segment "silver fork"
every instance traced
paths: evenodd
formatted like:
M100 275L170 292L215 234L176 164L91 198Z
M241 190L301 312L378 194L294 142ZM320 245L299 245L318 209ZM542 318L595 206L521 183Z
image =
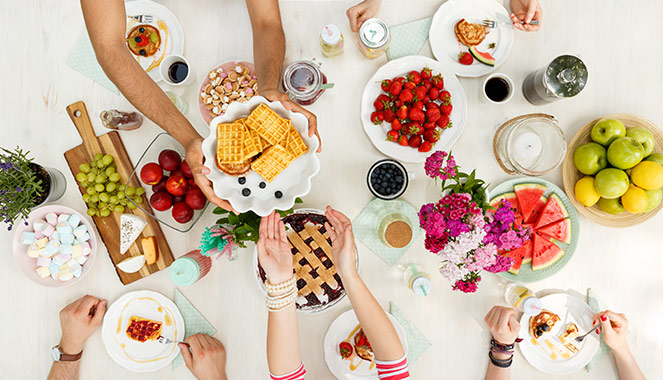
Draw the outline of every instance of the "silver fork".
M586 333L582 335L575 338L574 341L579 343L583 341L589 334L596 330L600 325L600 324L596 326L594 326Z
M178 343L182 343L184 344L188 347L190 347L191 346L187 343L182 341L176 341L170 340L170 339L163 336L159 336L156 340L161 343L164 344Z
M495 28L499 25L506 25L504 26L513 25L510 23L499 23L495 21L488 19L484 19L482 23L483 26L489 28ZM540 21L536 20L532 20L529 24L534 25L538 25ZM520 20L520 24L525 24L525 22Z
M136 16L129 16L132 18L140 22L145 23L152 23L153 19L153 16L151 15L138 15Z

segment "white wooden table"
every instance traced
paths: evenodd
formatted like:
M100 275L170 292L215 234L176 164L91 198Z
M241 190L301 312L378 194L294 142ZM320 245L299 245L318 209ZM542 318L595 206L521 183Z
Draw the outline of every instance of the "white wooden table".
M470 106L465 131L452 150L465 170L478 169L479 176L494 183L507 179L492 155L492 137L499 123L524 113L545 112L556 116L569 139L587 121L613 112L631 112L663 125L660 90L663 86L662 54L657 24L663 11L662 2L607 2L599 0L543 0L544 16L543 30L533 34L518 33L508 61L498 70L514 78L518 91L507 105L491 105L481 101L479 89L482 79L462 79ZM37 162L61 169L70 187L59 203L85 211L62 153L81 142L64 108L77 100L85 101L98 134L105 133L96 115L105 108L131 109L129 103L63 64L84 27L78 2L24 0L0 3L0 31L4 41L0 69L4 75L0 88L1 146L11 148L18 145L31 151ZM337 85L310 108L317 114L324 148L320 156L322 168L304 205L319 208L331 204L354 218L372 197L365 186L365 174L372 163L382 157L363 133L359 117L360 97L366 82L386 58L368 61L358 53L344 13L351 1L292 1L280 2L287 43L286 61L315 58L323 62L322 70ZM572 289L583 294L589 286L595 289L612 309L626 313L631 322L629 340L635 356L649 379L660 377L663 342L655 331L663 311L663 233L663 214L642 225L618 231L594 224L581 217L581 235L574 258L560 273L531 286L535 289ZM504 303L498 278L486 274L477 293L469 295L451 291L449 282L436 272L438 260L418 243L402 261L422 263L432 275L434 291L426 298L414 296L402 283L402 275L360 244L363 277L385 309L393 300L434 344L418 361L410 365L414 379L482 379L487 363L488 335L482 318L492 305ZM0 380L44 378L51 364L49 348L59 341L58 311L71 301L87 293L113 301L126 292L143 289L155 290L172 297L174 288L165 270L128 286L122 286L102 249L91 273L74 287L59 289L43 288L31 282L19 271L11 256L11 233L0 231L0 273L4 298L0 321L4 338L0 350ZM219 259L206 279L181 290L218 330L217 335L229 351L227 369L230 379L267 379L265 347L267 311L251 270L252 249L246 249L234 263ZM177 15L186 35L185 54L199 78L220 61L252 58L251 29L243 0L161 1ZM589 86L576 98L540 108L526 102L519 87L526 75L562 53L579 54L589 67ZM332 379L323 359L322 340L331 321L351 306L347 302L324 314L299 316L301 353L311 379ZM186 368L141 375L128 372L108 358L97 331L86 344L81 379L192 379ZM385 0L378 16L392 26L430 16L443 1L416 0ZM348 41L344 55L333 59L323 58L318 43L318 32L325 23L337 23ZM196 247L204 227L213 224L215 217L209 212L188 235L163 228L176 257ZM416 206L435 199L434 188L423 172L423 165L408 165L418 176L403 198ZM159 129L149 121L140 130L121 134L134 161ZM579 372L561 379L617 379L613 361L607 356L592 373ZM532 368L518 352L513 365L513 379L553 379ZM178 90L189 103L188 117L203 134L207 133L196 106L196 87ZM561 186L561 168L545 177ZM427 43L421 54L431 56Z

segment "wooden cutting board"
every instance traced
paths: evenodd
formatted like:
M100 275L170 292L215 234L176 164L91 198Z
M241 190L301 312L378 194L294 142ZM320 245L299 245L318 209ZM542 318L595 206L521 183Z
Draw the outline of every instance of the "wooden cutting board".
M140 236L124 255L120 254L120 220L121 214L113 212L109 216L104 218L97 216L92 217L107 249L111 260L122 283L126 285L170 266L174 258L163 232L158 222L140 209L130 210L126 208L125 213L132 213L145 219L148 223ZM84 103L80 101L66 107L67 111L82 139L82 144L64 153L65 158L74 176L79 172L79 165L83 163L90 163L96 153L109 154L113 156L117 171L121 177L121 183L126 183L132 173L133 165L120 138L118 132L113 131L97 137L92 126ZM140 271L135 273L126 273L118 269L116 265L123 260L133 256L142 255L142 248L140 244L140 238L154 235L158 241L159 255L157 262L151 265L144 265ZM153 212L145 195L143 195L143 202L140 206L147 210ZM141 186L135 175L127 184L137 188ZM79 186L79 190L83 195L86 191Z

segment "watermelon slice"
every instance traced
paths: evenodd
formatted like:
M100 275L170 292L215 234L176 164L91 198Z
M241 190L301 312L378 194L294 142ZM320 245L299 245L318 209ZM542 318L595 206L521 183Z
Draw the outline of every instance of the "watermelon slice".
M558 261L565 253L563 249L551 242L550 238L535 233L533 237L534 247L532 257L532 270L538 270L546 268Z
M524 220L528 220L529 217L546 189L546 186L539 184L529 183L531 184L522 184L514 185L514 189L518 202L519 208Z
M570 219L566 218L552 223L538 229L537 232L541 234L546 236L551 237L559 241L567 244L571 244L571 229L572 227Z
M556 194L552 194L549 198L537 221L535 225L535 229L545 226L549 224L568 217L569 215L562 201Z
M514 261L509 271L511 274L517 275L522 264L530 262L532 257L532 243L529 239L522 247L515 249L502 253L502 255L507 257L511 257Z
M539 199L529 217L526 221L526 223L528 223L535 224L539 217L542 211L545 206L547 201L547 197L542 195Z
M524 220L521 213L518 208L517 195L513 192L508 192L510 193L505 193L498 196L494 198L490 201L490 206L497 208L501 200L508 200L514 213L516 225L520 225Z

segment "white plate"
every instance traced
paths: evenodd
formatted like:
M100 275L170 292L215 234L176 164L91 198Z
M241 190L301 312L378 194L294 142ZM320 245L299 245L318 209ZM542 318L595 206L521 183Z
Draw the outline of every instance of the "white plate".
M591 334L581 343L574 344L580 351L566 360L558 354L556 359L552 359L550 355L551 351L545 344L545 338L565 352L557 337L562 334L567 324L571 322L575 323L581 334L587 332L592 326L592 318L594 314L587 304L580 299L566 294L559 293L542 297L543 308L556 314L561 318L550 331L537 340L538 344L533 344L534 339L529 333L529 316L523 315L520 321L521 329L519 335L524 339L519 345L522 354L532 366L543 372L558 375L566 375L579 371L589 363L600 346L597 334Z
M287 210L293 207L296 198L308 194L311 188L311 179L319 172L320 164L316 154L319 144L317 137L308 137L308 121L304 115L286 110L280 102L269 102L261 96L255 96L245 103L232 102L224 114L213 119L210 125L210 135L202 142L202 148L205 159L205 166L210 169L210 173L207 177L211 180L216 195L222 199L228 200L234 209L241 213L251 210L261 216L269 215L274 209ZM251 170L244 177L246 181L245 185L239 184L238 177L228 176L216 167L217 125L221 123L233 121L249 115L260 103L264 103L282 117L290 120L308 147L308 151L294 161L270 183ZM251 189L251 195L247 197L243 196L241 191L246 188ZM280 199L274 196L276 191L281 191L283 195ZM259 187L260 182L265 182L266 186L263 190Z
M153 21L147 25L153 26L159 30L161 35L161 45L156 53L149 57L144 57L134 56L142 67L155 82L162 81L159 71L159 63L150 68L151 63L158 61L164 57L173 54L182 55L183 51L184 36L182 28L174 14L169 9L162 5L152 1L144 0L136 0L134 1L127 1L125 4L127 19L127 34L135 25L142 24L129 16L149 15L153 15ZM164 39L164 34L165 30L158 25L159 20L165 24L167 31Z
M179 310L172 301L159 293L151 291L135 291L123 295L110 306L103 320L102 333L102 340L109 355L116 363L133 372L152 372L166 367L180 352L176 344L163 344L156 341L149 341L142 343L131 339L125 334L130 317L135 316L162 322L162 336L172 340L181 341L185 336L185 325Z
M367 83L362 96L361 118L364 130L375 147L384 154L400 161L414 163L424 162L429 155L438 150L449 150L462 133L466 118L467 110L467 100L463 87L455 75L444 65L437 61L427 57L419 56L407 56L389 62L381 67ZM453 107L450 117L452 127L442 131L440 138L431 152L423 153L414 148L407 146L402 146L394 142L386 141L386 133L391 129L389 123L383 123L379 126L374 125L369 118L374 109L373 103L378 96L383 93L379 84L384 80L404 75L413 70L421 71L425 66L432 69L434 75L441 74L444 80L444 89L450 92Z
M465 77L477 77L488 74L505 62L508 57L514 38L514 29L511 25L509 14L501 4L494 0L450 0L441 5L434 15L429 33L430 44L434 55L438 60L458 75ZM502 23L506 23L510 25L502 25L496 28L492 28L482 43L476 47L480 52L489 52L495 59L495 66L489 66L479 62L475 59L472 65L463 65L458 62L459 53L468 51L467 47L459 42L454 32L454 25L463 18L470 22L479 23L486 18ZM494 50L488 47L491 43L496 43Z
M360 325L353 310L348 310L335 319L331 324L325 336L323 345L325 360L330 371L337 379L346 380L373 379L378 380L377 369L369 363L357 357L354 359L354 363L361 362L354 371L350 369L350 361L342 359L339 352L339 344L355 333L355 328ZM387 313L389 318L397 332L406 355L408 351L405 332L403 328L393 316Z

